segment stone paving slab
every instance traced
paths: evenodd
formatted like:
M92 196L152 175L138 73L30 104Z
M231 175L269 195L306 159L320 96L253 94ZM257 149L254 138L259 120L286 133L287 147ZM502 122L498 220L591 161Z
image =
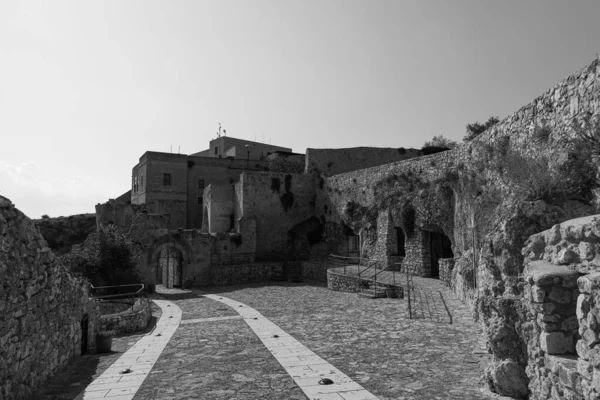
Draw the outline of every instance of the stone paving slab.
M181 325L174 335L146 380L136 395L134 400L158 399L255 400L259 399L274 400L289 399L306 400L305 396L243 320L238 318L207 323Z
M488 356L481 344L478 327L472 322L469 310L440 283L432 282L434 288L443 292L454 319L453 324L435 322L427 319L409 320L407 314L406 301L398 299L365 299L351 293L332 292L321 286L280 283L260 285L232 286L223 291L223 295L254 308L323 359L332 364L366 389L381 399L486 399L492 397L483 387L480 366L486 362ZM218 294L218 289L197 292Z
M140 387L169 341L179 326L182 313L180 308L173 303L163 300L153 300L163 311L161 316L152 335L145 336L136 343L108 368L95 380L88 385L84 391L77 396L75 400L82 400L104 398L114 399L116 397L123 399L131 400ZM122 381L124 377L128 378Z
M326 395L338 394L344 398L344 394L355 398L357 392L365 399L372 399L377 400L377 398L351 379L304 346L290 335L256 311L246 305L218 295L205 295L207 297L230 306L240 314L248 325L277 360L293 378L296 383L309 398L317 398ZM311 369L323 371L328 370L324 377L332 379L333 383L328 385L320 385L321 377L294 376L294 368L298 366L305 366ZM286 349L294 350L294 353L284 353ZM334 381L333 377L341 379Z

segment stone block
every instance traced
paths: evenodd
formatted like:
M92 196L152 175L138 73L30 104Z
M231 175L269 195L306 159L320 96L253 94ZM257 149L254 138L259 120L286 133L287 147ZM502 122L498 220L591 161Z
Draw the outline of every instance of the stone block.
M592 379L592 375L593 369L590 363L590 362L587 361L581 358L580 357L577 361L577 370L580 375L584 378L588 379Z
M569 303L572 301L572 295L573 291L569 289L564 289L560 287L554 286L548 294L548 298L553 301L555 302L564 304Z
M572 335L566 336L561 332L542 332L540 335L540 345L541 349L547 353L552 355L559 354L565 354L573 352L574 348L573 337Z
M546 261L539 260L530 262L525 268L523 272L524 275L527 280L539 286L544 286L554 284L559 281L561 281L565 278L569 277L578 276L577 272L563 265L554 265Z
M579 325L578 321L577 316L573 315L574 316L569 317L562 321L560 330L571 332L570 331L578 330L577 329Z
M580 277L578 280L578 286L581 293L589 294L593 294L594 291L600 291L600 272L596 272Z
M572 250L570 249L563 249L558 253L557 262L562 265L566 265L579 262L579 255Z

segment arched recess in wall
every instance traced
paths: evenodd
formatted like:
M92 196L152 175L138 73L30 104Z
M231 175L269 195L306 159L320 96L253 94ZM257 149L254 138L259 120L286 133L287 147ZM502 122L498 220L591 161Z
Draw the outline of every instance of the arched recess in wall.
M182 287L184 281L183 277L187 267L190 263L191 250L189 244L179 235L168 234L157 239L153 244L148 251L148 259L152 275L156 283L162 284L166 287Z

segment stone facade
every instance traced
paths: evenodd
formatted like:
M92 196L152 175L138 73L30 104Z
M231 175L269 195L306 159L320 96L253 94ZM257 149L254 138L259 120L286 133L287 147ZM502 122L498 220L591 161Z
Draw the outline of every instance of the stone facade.
M577 306L576 313L579 323L579 332L580 338L576 345L578 358L576 367L581 380L581 386L585 399L596 399L600 398L600 286L600 271L578 278L578 286L581 293L577 300Z
M32 221L14 207L8 199L0 197L0 399L26 398L50 376L68 363L71 358L79 355L93 345L96 314L93 305L89 300L87 283L75 278L62 266L57 264L54 255ZM88 333L83 337L86 328Z
M150 305L150 300L146 298L138 298L132 306L124 311L116 313L103 315L98 319L98 331L115 330L117 334L121 334L135 332L144 331L148 325L152 316Z

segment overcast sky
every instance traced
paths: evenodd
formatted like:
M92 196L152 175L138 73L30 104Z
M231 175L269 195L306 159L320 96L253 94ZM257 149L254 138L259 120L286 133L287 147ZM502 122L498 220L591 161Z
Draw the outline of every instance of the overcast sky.
M29 1L1 0L0 9L0 192L32 218L94 212L94 205L129 190L132 168L146 150L191 153L205 149L221 121L229 136L274 143L303 153L307 147L321 148L366 146L389 147L421 147L424 141L440 134L460 141L467 123L486 120L491 115L505 116L521 107L562 79L589 64L600 50L600 1L489 1L269 0L183 0Z

